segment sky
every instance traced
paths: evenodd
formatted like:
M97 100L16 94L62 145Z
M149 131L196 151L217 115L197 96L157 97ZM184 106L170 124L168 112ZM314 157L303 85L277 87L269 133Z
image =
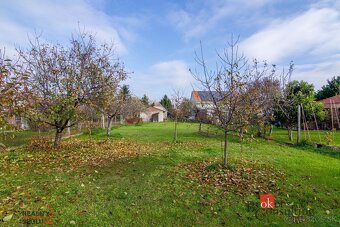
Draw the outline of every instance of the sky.
M117 56L124 62L130 78L124 83L129 85L132 93L140 97L145 93L152 100L158 100L165 94L171 97L174 89L182 90L185 96L190 97L191 89L199 89L188 69L199 67L195 64L195 51L199 50L201 41L205 56L210 63L218 60L216 53L223 51L232 35L239 36L239 48L249 60L256 59L260 61L266 61L270 64L276 64L279 69L287 67L291 61L295 62L292 79L309 81L318 89L331 77L339 75L340 63L340 1L336 0L189 0L134 0L34 0L0 0L0 48L5 50L8 57L15 56L15 47L24 47L28 45L28 38L39 34L49 42L67 44L71 37L81 28L93 34L99 42L114 42Z

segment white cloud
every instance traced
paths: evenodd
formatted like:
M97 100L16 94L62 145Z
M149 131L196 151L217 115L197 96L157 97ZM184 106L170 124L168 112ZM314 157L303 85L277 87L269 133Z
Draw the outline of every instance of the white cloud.
M304 80L310 83L314 84L316 89L320 89L322 86L326 84L326 81L334 76L339 76L340 74L340 61L331 61L329 62L324 62L316 64L311 64L299 65L295 66L295 69L292 78L292 80Z
M270 25L249 37L240 44L242 49L248 57L257 58L260 60L267 60L271 62L279 62L283 60L294 60L300 58L322 58L337 54L340 50L340 12L334 8L313 8L299 15L283 20L278 20L271 23Z
M132 85L135 93L140 96L146 94L155 99L159 99L165 94L171 95L174 89L181 89L187 91L191 90L191 84L194 80L192 76L189 71L189 67L187 66L186 62L179 60L172 60L170 61L165 61L152 65L147 72L141 73L136 72L128 82Z
M188 10L181 9L175 10L171 12L168 16L170 21L177 29L183 33L186 40L203 35L211 31L223 20L230 17L251 11L253 11L260 8L270 1L268 0L227 0L229 1L221 0L212 0L208 1L203 1L202 5L199 10L195 10L195 7L191 6ZM235 18L229 18L229 21L235 20ZM199 4L199 1L195 3Z
M0 37L0 46L6 46L23 45L27 44L27 36L34 36L35 31L39 33L42 32L43 37L49 40L64 42L69 40L72 34L76 33L79 27L94 34L99 41L104 42L114 42L117 51L121 54L127 53L126 45L122 39L130 41L134 39L134 34L128 30L136 23L130 18L122 18L109 16L84 0L74 0L70 1L66 0L56 1L34 0L28 0L24 1L14 0L0 3L0 27L2 35Z
M6 54L10 56L12 56L16 54L15 50L14 45L19 44L26 42L27 38L28 30L24 27L23 27L16 23L5 18L1 18L1 15L0 18L0 28L1 32L0 41L0 49L1 49L5 48Z
M314 84L317 90L330 78L339 75L340 63L340 5L336 1L324 0L312 5L311 8L299 14L283 19L278 19L272 22L264 28L255 33L240 43L241 50L244 51L245 55L250 58L256 58L259 60L268 60L268 62L281 65L285 65L291 60L296 63L292 79L295 80L304 80Z
M175 61L169 61L163 62L156 64L151 67L151 73L154 75L152 79L159 83L166 84L178 87L182 87L189 86L190 84L193 80L193 78L188 69L189 69L185 62L177 60L173 60Z

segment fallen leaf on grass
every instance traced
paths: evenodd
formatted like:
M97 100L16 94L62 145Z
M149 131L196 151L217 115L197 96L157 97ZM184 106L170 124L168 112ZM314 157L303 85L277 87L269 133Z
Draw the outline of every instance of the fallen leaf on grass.
M12 219L13 215L14 214L10 214L10 215L5 216L3 219L4 222L8 222Z
M278 186L278 182L282 181L285 176L283 172L279 171L267 166L261 165L255 162L242 160L240 163L235 164L232 168L225 168L220 164L214 163L210 161L198 161L187 164L183 166L186 172L186 177L189 182L198 181L200 185L210 185L216 188L220 188L226 192L231 192L242 196L246 194L253 193L253 194L266 193L281 190Z

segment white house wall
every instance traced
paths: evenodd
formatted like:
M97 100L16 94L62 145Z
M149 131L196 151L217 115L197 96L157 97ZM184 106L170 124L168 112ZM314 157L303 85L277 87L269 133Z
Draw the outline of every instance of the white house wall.
M158 122L163 122L164 121L164 117L163 112L159 112L158 115Z

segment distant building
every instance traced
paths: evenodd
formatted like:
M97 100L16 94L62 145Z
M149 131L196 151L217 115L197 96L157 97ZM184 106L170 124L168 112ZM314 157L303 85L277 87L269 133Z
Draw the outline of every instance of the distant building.
M19 116L13 115L7 118L8 123L16 128L21 129L28 129L29 127L27 120L27 119L24 118Z
M196 120L204 121L208 121L212 119L214 114L214 106L213 99L214 97L217 101L219 99L219 95L218 92L200 91L192 91L191 96L191 100L194 106L193 115Z
M336 96L331 97L318 101L324 104L325 109L335 108L340 109L340 95L336 95Z
M157 103L152 106L148 107L144 112L140 113L140 118L142 118L143 122L162 122L167 119L168 112L161 104Z
M336 96L331 97L318 101L324 104L324 107L327 112L326 119L321 126L322 128L327 129L335 128L340 129L340 117L339 119L340 113L340 95L336 95Z

